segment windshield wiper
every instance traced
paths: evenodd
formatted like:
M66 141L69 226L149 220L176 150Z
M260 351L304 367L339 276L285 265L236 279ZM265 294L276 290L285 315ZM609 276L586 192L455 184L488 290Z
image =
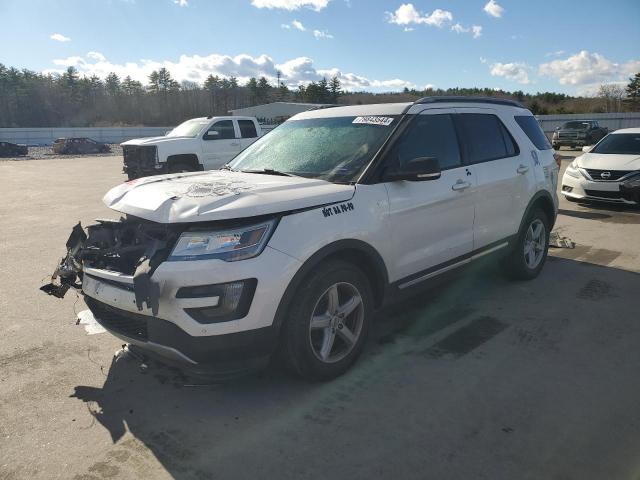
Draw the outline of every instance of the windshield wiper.
M262 169L254 169L256 170L249 169L245 170L241 170L242 173L265 174L267 175L284 176L290 177L295 175L293 175L289 173L283 172L270 168L266 168Z
M221 167L220 166L220 171L221 170L236 171L227 164L226 164Z

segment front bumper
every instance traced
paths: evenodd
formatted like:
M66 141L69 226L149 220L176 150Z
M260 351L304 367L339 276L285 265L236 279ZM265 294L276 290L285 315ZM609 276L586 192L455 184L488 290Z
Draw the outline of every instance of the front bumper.
M103 270L84 268L82 287L86 302L96 318L105 328L120 338L171 362L177 362L187 366L202 366L208 369L218 362L237 361L254 361L272 353L276 345L277 330L273 325L279 303L288 285L300 266L300 261L267 246L258 257L235 262L226 262L221 260L165 261L152 273L152 281L159 286L158 310L155 316L149 308L138 309L133 286L133 277ZM217 297L180 298L178 292L181 288L237 282L246 279L255 279L255 290L246 314L241 318L204 324L189 313L193 309L215 306L221 300Z
M591 181L583 177L577 178L573 177L565 172L562 179L562 185L561 192L564 196L572 199L588 201L597 201L633 205L638 203L624 199L620 190L620 186L621 182L613 181Z

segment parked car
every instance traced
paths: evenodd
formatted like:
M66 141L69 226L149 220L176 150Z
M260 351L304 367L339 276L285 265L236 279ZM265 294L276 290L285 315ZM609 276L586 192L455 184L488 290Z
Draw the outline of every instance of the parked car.
M138 179L113 188L104 198L106 206L127 216L119 221L101 221L84 231L78 223L66 245L68 252L54 275L55 281L42 289L59 297L80 280L86 303L102 326L142 353L207 372L236 372L265 365L278 347L292 370L309 379L330 379L346 371L361 353L376 309L480 258L499 260L512 278L528 280L539 275L547 255L549 234L556 220L558 164L552 148L530 111L515 102L490 98L428 97L414 103L349 106L300 113L247 148L222 170Z
M59 138L54 141L52 149L55 154L81 154L104 153L112 152L109 146L103 143L98 142L89 138L79 137L81 138Z
M626 199L621 190L621 186L631 180L635 180L640 177L640 128L630 128L617 130L609 134L593 147L583 147L584 154L576 158L567 168L562 179L562 194L570 201L584 201L593 200L620 203L639 204L630 191ZM632 184L628 183L630 190Z
M188 120L161 137L135 139L122 143L124 162L123 172L131 179L153 175L218 169L259 138L263 133L260 125L254 117L207 117Z
M552 141L553 148L558 149L563 146L574 148L591 145L593 145L603 138L608 132L608 128L600 127L597 121L593 120L578 120L564 123L563 127L558 127L553 134Z
M28 154L28 148L26 145L7 142L2 141L0 144L0 157L11 157L24 156Z

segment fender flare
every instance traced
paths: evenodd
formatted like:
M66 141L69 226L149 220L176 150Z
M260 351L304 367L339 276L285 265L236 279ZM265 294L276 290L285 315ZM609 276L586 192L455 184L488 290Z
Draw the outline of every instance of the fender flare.
M345 258L350 262L362 269L364 274L368 276L374 295L379 295L379 301L373 301L376 306L382 305L382 301L388 286L388 273L385 262L379 252L369 244L363 241L354 239L343 239L324 246L305 261L295 274L286 289L279 303L274 319L273 326L279 331L284 323L288 308L297 290L309 273L319 264L330 257L338 257L342 254L356 254L355 258ZM367 263L362 265L363 260ZM356 259L360 261L352 261Z
M543 210L548 214L552 213L549 218L550 230L552 229L555 223L557 212L552 196L547 190L541 190L534 194L529 202L520 223L516 239L521 235L526 220L534 207L543 203Z

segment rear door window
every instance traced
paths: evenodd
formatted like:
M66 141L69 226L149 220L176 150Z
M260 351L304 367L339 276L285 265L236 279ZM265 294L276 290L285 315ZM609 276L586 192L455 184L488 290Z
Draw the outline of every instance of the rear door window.
M465 146L466 156L466 162L469 164L475 164L514 156L519 153L519 149L513 138L497 116L493 114L462 113L457 115L462 140Z
M238 120L238 124L240 129L242 138L254 138L258 137L256 128L254 122L250 120Z
M527 115L525 116L513 116L520 127L538 150L547 150L552 148L552 147L534 116Z

